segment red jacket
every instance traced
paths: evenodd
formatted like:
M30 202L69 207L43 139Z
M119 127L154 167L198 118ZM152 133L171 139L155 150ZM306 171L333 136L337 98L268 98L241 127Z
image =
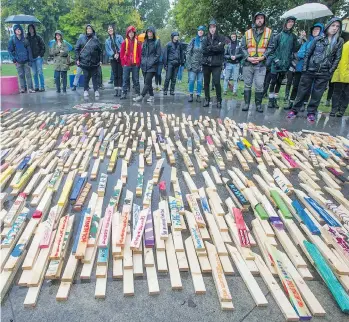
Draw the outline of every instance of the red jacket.
M122 66L130 66L134 64L136 64L139 68L141 61L141 59L142 45L140 41L138 41L135 34L135 38L131 41L128 35L129 32L132 31L136 33L136 31L135 27L131 26L129 26L126 31L126 37L124 41L122 43L120 53L120 57ZM136 47L135 49L135 41L137 42Z

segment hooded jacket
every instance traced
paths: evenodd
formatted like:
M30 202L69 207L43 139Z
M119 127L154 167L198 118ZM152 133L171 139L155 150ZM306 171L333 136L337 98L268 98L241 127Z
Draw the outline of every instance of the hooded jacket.
M12 35L8 43L8 51L14 63L18 63L22 64L27 63L31 63L33 59L32 54L32 52L29 43L27 39L25 39L23 29L21 25L16 24L13 27L14 34L17 29L19 29L22 31L20 39L15 35L17 34Z
M225 37L220 35L217 32L213 35L210 33L204 38L202 43L203 53L203 65L206 66L210 66L215 67L222 66L224 59L224 55Z
M153 27L148 27L145 34L145 39L142 48L141 63L141 67L143 72L156 72L157 70L157 65L158 65L161 54L161 44L159 39L156 39L156 35L155 28ZM154 36L153 35L153 39L148 39L148 31L152 31Z
M239 63L243 57L243 53L242 52L240 43L238 39L236 39L233 43L232 39L226 47L225 46L225 50L224 57L226 62L232 64L239 64ZM235 60L233 60L232 61L231 56L235 56Z
M202 44L204 36L200 37L198 36L194 38L193 38L188 45L186 53L186 64L188 71L191 71L196 73L201 72L202 72L203 54Z
M135 65L140 66L142 50L141 42L137 40L136 34L136 30L134 26L129 26L126 30L126 36L124 41L122 42L121 47L120 55L121 61L122 66L130 66ZM133 40L130 39L128 35L130 31L133 31L135 35Z
M257 12L254 16L253 21L252 28L251 28L255 42L256 42L258 45L266 30L266 16L265 14L261 12ZM243 56L244 61L244 65L249 66L256 66L247 60L249 56L248 49L248 45L246 37L246 32L245 34L241 41L241 48ZM269 39L267 48L263 55L266 59L265 59L257 64L257 66L262 66L266 65L271 51L270 45L272 42L273 35L271 34ZM258 15L260 15L264 16L264 23L261 28L259 30L255 24L256 19Z
M120 53L121 49L121 45L124 39L123 38L121 35L117 34L116 35L115 31L111 37L108 33L108 36L105 42L105 48L107 55L109 58L110 59L114 59L114 55L117 53L121 54Z
M302 72L303 68L305 54L311 44L314 39L313 35L312 37L312 32L315 27L319 27L320 28L320 32L318 37L322 35L323 33L324 27L322 23L315 23L312 27L311 29L311 33L309 37L309 40L303 44L297 54L297 61L296 68L296 72Z
M58 43L55 39L55 41L50 48L50 55L54 57L54 63L55 71L65 71L69 70L68 54L69 50L67 45L63 40L63 36L61 31L57 30L56 32L55 30L55 37L58 33L61 37L61 45L58 45Z
M349 41L348 41L343 45L342 56L339 63L337 68L334 73L331 81L334 82L349 83Z
M30 45L30 46L32 53L33 59L35 59L40 56L40 57L44 57L45 51L45 44L41 36L39 36L36 32L35 25L33 24L29 24L28 27L27 39ZM31 35L28 28L32 27L34 31L34 36L31 36Z
M329 21L324 30L324 34L314 39L314 40L309 47L304 57L303 72L309 72L314 73L321 76L325 76L332 77L333 72L335 71L339 63L342 54L343 40L340 36L342 25L340 18L334 17ZM333 39L333 44L330 43L326 32L330 26L333 22L337 21L341 24L337 34Z
M300 46L297 37L293 32L293 26L289 31L286 27L287 22L291 17L285 19L285 24L284 22L283 30L273 38L273 40L270 45L270 54L272 58L271 72L274 73L283 72L287 72L292 62L293 54L299 50Z
M85 30L85 34L80 37L79 38L76 44L75 51L75 56L76 60L80 62L80 67L88 69L89 68L99 67L102 58L101 56L102 52L101 45L95 34L95 32L91 25L88 24L86 27L92 27L93 33L89 36Z
M174 37L179 35L178 32L172 32L171 35L171 42L167 43L167 44L164 49L163 62L165 68L165 70L167 65L179 66L184 64L185 57L184 56L182 44L180 41L174 42L173 41Z

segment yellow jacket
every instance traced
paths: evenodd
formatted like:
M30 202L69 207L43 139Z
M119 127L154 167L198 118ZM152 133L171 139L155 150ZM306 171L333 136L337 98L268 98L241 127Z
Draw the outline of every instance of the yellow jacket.
M349 83L349 41L347 41L344 45L343 47L341 59L336 70L335 71L332 78L331 82L336 82Z

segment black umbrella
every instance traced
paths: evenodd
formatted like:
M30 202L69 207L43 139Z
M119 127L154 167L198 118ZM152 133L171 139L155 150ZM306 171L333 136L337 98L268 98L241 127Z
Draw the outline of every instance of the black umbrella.
M37 23L41 23L36 17L29 15L19 14L21 15L13 15L6 18L5 23L20 24L28 24Z

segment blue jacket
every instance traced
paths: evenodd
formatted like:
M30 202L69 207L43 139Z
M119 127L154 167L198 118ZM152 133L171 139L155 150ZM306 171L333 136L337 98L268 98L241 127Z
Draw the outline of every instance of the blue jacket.
M114 54L115 54L112 45L111 38L109 35L105 42L105 48L107 55L109 58L113 58ZM116 45L117 48L117 52L120 53L121 47L121 45L123 41L124 40L122 36L118 34L115 34L114 37L114 41Z
M15 34L11 37L8 43L8 51L14 63L18 62L23 64L28 62L32 62L33 60L32 56L32 52L28 41L24 36L23 28L19 25L14 25L13 28L14 32L19 28L22 32L21 37L19 40Z
M302 45L297 55L298 61L296 65L296 72L302 72L304 61L305 56L306 52L310 46L314 38L312 35L312 34L309 36L309 40ZM322 23L315 23L311 29L311 33L312 33L312 30L316 27L320 27L320 32L319 36L323 34L324 27Z

